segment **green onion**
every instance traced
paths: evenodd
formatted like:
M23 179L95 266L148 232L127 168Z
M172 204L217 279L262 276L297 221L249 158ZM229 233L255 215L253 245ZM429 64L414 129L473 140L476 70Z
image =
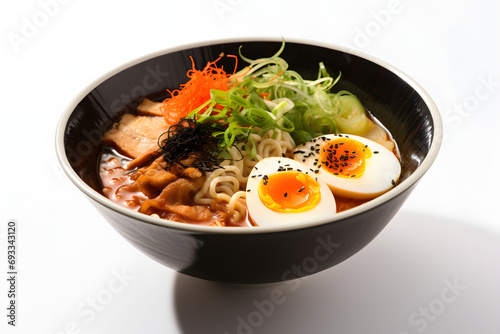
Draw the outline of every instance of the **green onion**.
M339 132L355 134L366 132L370 125L366 112L360 101L352 93L345 91L334 93L329 92L340 79L341 73L335 79L328 73L324 64L320 61L317 79L307 80L293 70L289 70L287 62L280 57L285 47L284 41L279 50L271 57L252 60L242 55L240 46L240 58L250 64L232 76L233 86L227 91L211 90L211 99L191 112L187 117L194 117L199 123L209 122L224 126L225 131L214 132L213 136L223 138L221 146L225 151L224 156L229 156L230 147L244 141L247 154L253 159L256 155L256 148L250 134L262 135L276 129L290 133L296 144L300 144L320 135ZM207 108L202 114L198 113L205 108Z

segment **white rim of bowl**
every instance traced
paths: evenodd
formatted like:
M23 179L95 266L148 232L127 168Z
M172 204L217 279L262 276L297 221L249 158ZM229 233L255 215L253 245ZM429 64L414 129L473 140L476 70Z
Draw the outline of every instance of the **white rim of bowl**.
M166 54L193 48L229 43L264 42L281 42L282 38L262 37L243 37L239 38L218 39L186 44L157 51L132 60L121 65L104 74L90 84L71 100L62 115L57 126L56 135L56 153L62 168L71 181L85 194L93 200L110 209L131 218L152 224L189 232L197 232L215 234L253 234L279 232L302 229L336 222L372 209L396 197L418 181L432 165L439 151L442 142L443 128L442 121L437 106L429 95L419 84L406 74L392 65L373 56L352 48L330 43L306 39L290 38L285 39L285 42L297 43L331 49L363 58L389 70L407 83L419 94L430 110L434 125L434 134L428 154L413 173L391 190L359 206L336 214L332 218L292 225L281 225L261 227L229 227L197 225L166 220L146 215L126 208L110 200L87 185L76 173L70 165L64 147L64 135L67 122L77 105L97 86L114 75L132 66L156 57Z

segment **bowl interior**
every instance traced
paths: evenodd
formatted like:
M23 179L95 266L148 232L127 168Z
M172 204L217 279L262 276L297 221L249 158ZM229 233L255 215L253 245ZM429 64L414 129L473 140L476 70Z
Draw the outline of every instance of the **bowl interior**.
M155 100L161 100L168 96L167 90L174 90L187 81L186 72L192 68L191 56L198 70L203 68L207 62L216 60L221 54L238 55L240 45L243 56L253 59L272 56L280 47L282 41L250 41L242 42L219 43L176 50L146 58L124 66L108 74L77 103L67 121L64 131L64 150L70 166L85 183L97 192L103 193L98 173L98 163L102 148L101 137L123 114L134 110L145 96ZM369 111L390 131L398 145L401 154L402 172L399 184L407 179L421 164L429 152L435 133L433 116L426 101L404 77L401 73L376 60L369 60L357 53L296 42L287 42L281 57L287 61L290 69L295 70L305 78L312 79L317 77L319 62L323 62L332 77L342 73L340 81L334 86L333 91L348 90L355 94ZM235 63L234 58L224 57L217 63L229 72L234 69ZM238 68L246 66L240 62Z

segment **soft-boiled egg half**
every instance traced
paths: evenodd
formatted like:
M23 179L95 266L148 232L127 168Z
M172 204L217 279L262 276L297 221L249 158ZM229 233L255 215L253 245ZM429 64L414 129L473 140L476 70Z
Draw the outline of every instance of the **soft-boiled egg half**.
M281 157L269 157L258 162L249 175L246 191L246 201L250 219L260 226L275 226L283 223L292 224L306 221L327 219L336 213L336 203L334 197L327 184L317 176L314 172L298 161Z
M294 154L294 159L305 164L309 168L314 170L317 176L326 182L334 194L342 197L368 200L380 195L393 187L400 177L401 165L395 154L383 146L371 140L356 135L330 134L315 138L296 148Z

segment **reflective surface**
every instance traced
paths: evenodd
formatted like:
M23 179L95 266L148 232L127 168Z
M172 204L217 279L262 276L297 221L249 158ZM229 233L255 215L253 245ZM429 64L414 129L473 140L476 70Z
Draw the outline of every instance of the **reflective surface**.
M494 333L494 329L500 328L500 321L493 313L500 308L500 302L497 297L500 293L496 280L500 275L500 268L496 265L500 252L500 245L496 236L473 229L462 222L453 221L414 212L401 212L378 238L355 256L328 271L289 282L258 286L224 285L195 279L180 275L176 276L174 290L174 302L176 313L182 332L187 333L236 333L254 330L255 333L306 333L313 327L317 333L388 333L401 334L426 332L431 333ZM492 300L476 298L483 294L492 294Z

